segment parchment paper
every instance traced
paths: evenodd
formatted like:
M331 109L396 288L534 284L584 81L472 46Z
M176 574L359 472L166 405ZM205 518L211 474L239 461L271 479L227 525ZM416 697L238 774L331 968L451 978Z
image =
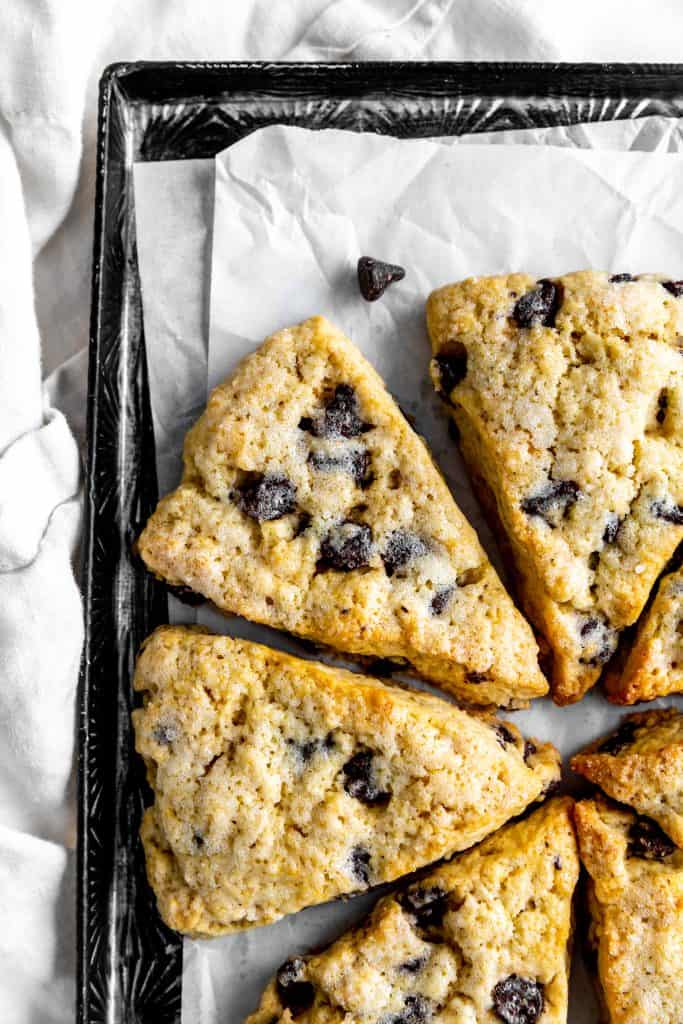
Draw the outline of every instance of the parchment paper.
M616 271L663 270L677 278L683 276L683 158L664 155L680 148L679 123L653 117L645 120L425 142L277 127L258 131L217 158L213 201L213 160L137 165L135 177L138 247L159 476L165 490L178 479L181 438L211 386L275 329L321 311L337 322L370 358L427 439L456 497L498 565L497 552L473 497L427 375L429 348L423 323L424 298L434 286L465 276L522 268L543 277L590 265ZM375 894L304 911L277 924L219 940L184 943L183 1024L238 1024L255 1005L268 978L286 956L323 945L368 911ZM559 709L544 699L513 718L525 732L553 740L566 756L609 727L621 715L595 691L574 707ZM363 303L354 278L357 255L370 254L404 264L408 275L376 304ZM305 655L294 640L202 607L197 614L173 601L171 621L202 621L217 631L243 635ZM596 1019L595 1003L581 963L574 964L570 1024L588 1024ZM648 152L596 151L600 147Z

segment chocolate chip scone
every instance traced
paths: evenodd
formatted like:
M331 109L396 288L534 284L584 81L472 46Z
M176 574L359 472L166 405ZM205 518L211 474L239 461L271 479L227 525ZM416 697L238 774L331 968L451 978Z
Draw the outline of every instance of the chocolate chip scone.
M461 448L483 503L506 538L524 606L551 649L553 693L559 704L577 700L595 683L616 648L619 632L637 620L657 579L683 536L683 283L641 274L639 278L586 271L538 282L524 273L469 280L434 291L427 302L427 320L433 348L432 377L459 429Z
M139 551L150 569L173 585L183 585L203 594L223 609L355 655L407 660L420 675L474 704L518 705L547 691L531 629L510 600L472 529L457 508L426 447L389 396L376 372L347 338L322 317L276 333L211 394L206 411L186 439L184 482L160 503L139 540Z
M677 571L669 574L661 580L655 597L642 622L639 626L635 642L623 664L616 670L607 672L606 687L609 698L615 703L631 704L669 694L683 691L683 567Z
M680 1024L683 1016L683 853L652 821L600 800L582 802L574 808L581 858L589 874L588 899L591 920L589 935L590 946L597 957L597 969L605 1020L611 1024Z
M632 714L625 717L617 730L597 741L572 758L571 767L604 790L611 797L654 819L679 846L683 847L683 714L672 708Z
M264 924L309 905L393 879L479 841L539 797L559 776L559 758L552 746L525 740L514 726L484 714L471 715L438 698L286 655L262 646L185 627L161 627L145 642L137 663L134 684L145 696L143 709L133 712L137 749L145 759L155 799L141 826L149 878L165 922L186 934L210 936Z
M573 892L577 881L579 865L569 799L554 799L521 822L507 826L481 844L404 891L381 900L365 923L343 936L324 952L310 957L296 957L284 963L264 993L259 1009L247 1019L247 1024L278 1024L295 1020L301 1024L438 1024L480 1024L503 1021L509 1024L566 1024Z

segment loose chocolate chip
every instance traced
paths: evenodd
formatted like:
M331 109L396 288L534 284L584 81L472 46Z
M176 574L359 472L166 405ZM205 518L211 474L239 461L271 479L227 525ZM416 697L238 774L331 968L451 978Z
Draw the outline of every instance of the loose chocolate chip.
M520 328L528 328L535 324L554 328L556 316L561 304L561 292L559 287L551 281L544 279L539 281L537 286L518 299L514 307L512 317Z
M631 744L634 740L637 732L636 724L631 720L627 720L623 721L616 731L605 739L597 748L596 752L612 755L616 755Z
M390 264L370 257L362 257L358 259L357 270L358 281L361 294L366 301L375 301L383 295L389 285L405 278L405 269L399 265Z
M531 756L537 753L537 748L534 742L530 740L526 739L524 745L524 750L523 754L524 760L527 764Z
M399 896L398 900L403 910L413 916L418 927L427 930L440 927L448 908L448 894L436 885L425 888L418 888L410 889Z
M616 514L610 513L605 526L602 539L604 543L614 543L617 539L621 527L623 523L623 519L620 519Z
M683 280L669 280L671 281L662 282L662 286L676 298L683 296Z
M556 519L566 516L570 510L578 500L581 492L577 483L573 481L561 480L552 481L536 494L524 499L521 503L521 508L527 515L542 517L552 529L557 525Z
M345 776L344 787L345 791L352 797L369 806L385 806L391 798L391 792L380 790L374 777L373 766L373 753L369 750L360 750L342 767Z
M369 475L370 455L366 450L352 450L336 455L332 455L321 452L310 452L308 462L314 470L326 473L345 473L352 477L356 483L362 486L372 480Z
M398 530L390 534L381 557L387 574L390 578L399 569L411 562L427 554L429 550L427 543L419 536L408 531Z
M582 664L596 666L606 663L614 652L616 646L617 634L605 620L595 617L589 617L583 623L579 632L585 653L579 658Z
M492 992L493 1008L497 1016L507 1024L535 1024L541 1016L545 1008L544 989L542 983L534 979L520 977L513 974L495 984Z
M166 584L166 589L170 594L183 603L189 606L198 606L206 602L206 598L202 595L197 593L189 587L182 585L174 585Z
M556 870L562 870L563 865L561 857L558 855L556 855L553 860L553 865Z
M600 561L600 554L598 551L594 551L589 555L588 564L590 571L596 571L599 565Z
M505 724L501 723L495 723L493 727L498 742L504 750L508 745L517 743L514 734L509 730Z
M324 571L328 569L344 572L353 571L368 565L372 552L372 531L368 525L346 521L333 527L321 543L320 553L321 557L318 563L318 571Z
M620 273L612 275L609 279L610 283L623 283L630 282L634 280L633 276L629 273Z
M461 341L450 342L447 350L435 357L435 362L438 368L440 385L439 392L444 399L449 400L453 390L465 377L467 373L467 351L465 346Z
M427 955L412 957L398 966L398 970L402 973L414 975L418 973L423 969L427 962Z
M170 746L175 740L178 734L176 725L172 723L165 723L161 722L156 725L152 732L152 736L156 743L162 746Z
M628 835L628 856L637 857L653 861L662 861L673 854L676 848L672 841L652 819L640 818L630 824Z
M276 988L278 996L285 1009L289 1010L293 1018L299 1016L312 1006L315 998L315 988L310 982L300 980L306 963L302 958L297 957L286 961L279 969L276 976Z
M683 525L683 506L673 503L671 500L665 499L652 502L650 509L651 513L656 517L676 525Z
M455 591L455 585L449 585L438 588L433 597L430 603L430 611L432 615L437 616L441 615L447 607Z
M433 1008L431 1002L423 996L414 994L406 996L404 1003L403 1009L397 1013L383 1016L377 1024L425 1024L432 1018Z
M663 389L658 396L658 406L656 415L656 419L659 424L663 424L666 418L669 402L667 389Z
M251 518L260 522L276 520L294 511L296 507L296 487L282 474L273 473L263 475L257 474L237 491L237 503L243 513Z
M361 845L355 845L352 850L349 859L351 870L354 878L362 884L366 886L370 884L370 864L371 856L369 850Z

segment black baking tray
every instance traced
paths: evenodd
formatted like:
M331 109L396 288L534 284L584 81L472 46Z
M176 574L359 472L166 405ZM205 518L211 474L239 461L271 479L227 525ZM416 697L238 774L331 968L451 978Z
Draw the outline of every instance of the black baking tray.
M182 943L160 923L145 877L137 831L144 798L144 771L134 755L130 723L134 655L144 637L167 618L167 594L134 559L130 546L157 500L153 433L149 403L134 220L132 172L133 162L210 157L258 127L274 123L375 132L402 137L422 137L646 116L683 114L683 65L456 64L449 63L287 64L262 63L136 63L111 65L104 73L100 85L88 407L88 449L83 583L86 618L86 636L80 688L78 975L78 1024L176 1024L180 1021Z

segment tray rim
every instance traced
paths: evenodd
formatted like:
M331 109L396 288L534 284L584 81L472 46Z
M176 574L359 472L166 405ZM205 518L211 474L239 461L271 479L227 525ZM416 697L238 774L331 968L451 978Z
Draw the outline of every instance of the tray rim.
M83 534L80 571L85 632L77 694L78 738L77 779L78 809L77 878L77 1019L80 1024L92 1024L88 1000L91 970L88 925L89 900L87 870L90 853L88 823L92 812L87 774L93 755L91 747L91 687L93 667L93 585L95 495L99 414L97 398L102 356L101 337L103 324L102 289L105 244L105 203L109 178L108 150L112 102L145 102L145 97L130 94L125 87L145 72L200 78L204 76L250 81L251 76L265 76L264 88L249 87L255 94L268 94L268 77L286 70L310 92L334 86L371 95L373 86L384 95L393 84L400 90L400 76L424 77L425 83L420 92L434 91L440 80L444 93L457 90L459 95L507 95L521 98L564 96L571 98L593 94L596 84L618 92L625 98L644 98L655 89L664 98L680 98L683 112L683 63L479 62L424 61L314 62L282 61L141 61L117 61L106 66L100 77L97 114L96 173L90 320ZM166 103L192 98L193 93L163 96Z

